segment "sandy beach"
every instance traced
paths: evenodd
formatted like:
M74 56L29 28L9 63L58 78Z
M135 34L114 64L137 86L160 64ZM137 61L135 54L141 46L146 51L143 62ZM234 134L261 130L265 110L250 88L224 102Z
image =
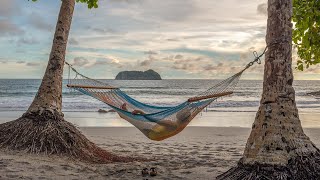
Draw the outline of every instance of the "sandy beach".
M80 162L54 156L50 157L45 157L41 155L29 155L1 150L0 155L0 179L144 179L141 175L141 170L145 167L157 167L159 174L155 177L146 177L149 179L212 179L221 173L233 166L241 156L248 136L250 132L250 128L202 127L188 127L186 130L174 137L164 141L158 142L151 141L144 137L137 129L129 127L85 127L87 128L79 128L94 142L113 153L125 156L140 157L148 158L153 161L148 162L116 163L99 165ZM306 133L319 148L320 145L320 129L316 129L306 128Z

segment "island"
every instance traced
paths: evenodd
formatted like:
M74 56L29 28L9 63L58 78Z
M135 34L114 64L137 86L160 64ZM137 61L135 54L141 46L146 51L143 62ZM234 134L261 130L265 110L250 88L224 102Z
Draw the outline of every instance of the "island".
M118 73L115 79L118 80L162 80L161 75L160 77L159 73L158 73L151 69L150 69L146 71L123 71Z

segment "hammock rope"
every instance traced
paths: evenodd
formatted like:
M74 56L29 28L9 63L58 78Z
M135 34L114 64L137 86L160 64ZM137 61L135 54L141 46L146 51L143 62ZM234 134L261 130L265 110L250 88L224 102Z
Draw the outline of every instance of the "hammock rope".
M137 128L147 137L152 140L160 141L173 136L182 131L191 121L194 117L215 100L221 97L232 94L242 74L255 63L261 64L261 57L266 53L267 46L259 56L256 50L253 54L255 58L244 67L241 71L211 87L205 91L175 106L157 106L144 103L132 98L120 89L104 82L90 78L80 73L70 64L66 62L69 67L69 74L68 72L69 79L67 87L77 90L84 94L92 97L107 104L118 113L120 117L126 120ZM73 71L76 75L74 79L70 79L70 71Z

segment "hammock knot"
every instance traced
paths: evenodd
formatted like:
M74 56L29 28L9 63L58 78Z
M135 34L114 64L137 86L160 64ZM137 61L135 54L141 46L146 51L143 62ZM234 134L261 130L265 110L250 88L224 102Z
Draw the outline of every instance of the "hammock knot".
M254 51L253 54L255 56L255 60L254 61L258 63L256 64L261 64L261 60L260 57L262 57L258 55L257 51ZM263 52L263 54L264 54L264 53Z

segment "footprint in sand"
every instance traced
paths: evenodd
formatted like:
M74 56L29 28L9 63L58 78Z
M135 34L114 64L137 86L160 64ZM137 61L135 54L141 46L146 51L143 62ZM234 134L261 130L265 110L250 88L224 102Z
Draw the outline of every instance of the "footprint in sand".
M54 169L54 167L47 165L42 165L38 167L40 168L38 169L43 169L49 171L55 170Z
M184 171L180 173L184 174L191 174L193 172L189 171Z
M72 169L72 167L68 165L64 164L59 165L61 166L63 170L68 170Z
M0 161L0 168L2 168L7 167L9 163L8 162Z
M9 174L5 176L8 178L18 179L19 175Z
M30 163L29 162L19 161L15 163L25 165L30 165Z

